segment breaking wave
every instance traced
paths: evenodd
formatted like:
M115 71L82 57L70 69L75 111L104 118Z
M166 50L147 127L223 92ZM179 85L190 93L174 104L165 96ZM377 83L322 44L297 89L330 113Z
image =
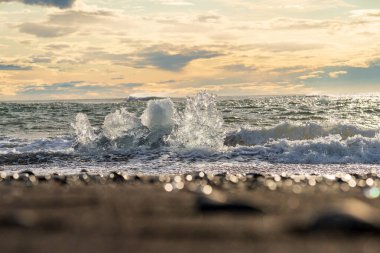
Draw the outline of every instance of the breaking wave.
M184 149L207 149L218 150L222 148L225 134L223 127L223 118L216 105L215 96L204 92L200 92L195 97L187 99L184 111L178 111L175 107L173 102L169 99L150 100L140 118L123 108L112 113L106 116L102 127L99 131L92 127L86 114L81 113L76 116L76 122L71 125L75 130L78 149L83 150L96 148L107 149L129 149L143 146L150 148L155 148L163 146L167 146L176 147Z
M358 135L365 137L374 137L379 131L379 129L370 129L352 125L351 124L331 123L323 123L325 124L310 122L303 124L298 124L287 122L285 122L273 127L251 129L247 128L242 128L237 131L229 133L224 142L228 146L234 146L239 145L248 146L252 146L265 143L272 140L284 139L291 140L309 140L322 137L326 137L332 135L339 135L342 140Z
M149 100L146 108L140 117L122 108L106 116L101 129L94 129L85 114L78 114L76 120L72 125L76 132L77 150L124 150L144 147L149 149L166 147L177 152L188 151L195 156L208 157L205 153L194 152L199 150L213 152L213 159L227 159L241 161L247 161L258 160L276 163L319 164L350 163L367 163L371 164L380 162L380 138L379 129L371 129L353 125L332 122L322 123L311 122L300 124L284 122L273 127L251 128L245 127L235 131L226 132L224 125L222 114L217 108L215 96L202 91L195 96L187 98L184 110L178 110L170 99Z
M217 107L216 97L206 92L201 92L193 97L188 97L182 106L178 106L170 99L149 99L144 110L139 113L133 113L123 106L101 118L101 122L94 123L86 113L78 113L72 125L73 135L32 140L0 137L0 164L35 164L58 161L71 162L93 161L108 162L123 162L143 164L174 164L193 163L194 161L236 163L262 162L292 164L380 164L380 132L378 127L372 128L346 123L329 121L296 123L290 121L267 127L241 127L235 130L227 129L222 113Z
M380 163L380 134L373 137L365 137L358 135L344 139L339 135L330 135L325 137L320 137L315 139L305 140L289 140L285 139L273 140L261 145L257 145L249 147L245 146L239 146L232 152L237 156L243 155L256 157L257 159L264 160L274 163L316 164L345 164L352 163L375 164Z

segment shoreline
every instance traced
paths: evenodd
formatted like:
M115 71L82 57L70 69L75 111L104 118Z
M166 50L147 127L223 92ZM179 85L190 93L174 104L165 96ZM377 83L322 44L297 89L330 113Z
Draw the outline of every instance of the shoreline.
M49 163L20 165L4 165L0 166L0 173L8 173L6 174L21 173L24 171L30 171L34 174L40 176L56 174L63 175L78 175L84 171L92 175L106 175L112 172L117 172L132 176L137 175L141 176L178 175L193 174L201 171L207 174L213 175L226 174L224 173L246 175L252 174L273 175L280 175L284 174L289 175L320 175L353 174L364 175L373 173L380 174L380 164L298 164L276 163L265 163L261 162L253 163L242 163L230 164L222 162L216 162L204 163L204 162L188 164L184 163L174 165L169 163L159 166L154 165L150 166L139 164L134 164L130 165L128 162L124 164L108 162L96 162L98 163L60 164Z
M92 175L86 172L75 175L56 175L35 176L30 170L23 173L9 174L1 173L0 192L2 199L0 203L0 244L3 252L58 252L127 252L192 252L199 250L210 252L252 252L256 250L267 252L320 252L375 252L380 245L379 191L380 179L378 174L353 175L343 174L335 176L297 175L264 175L260 174L240 175L225 174L217 175L208 175L202 172L184 175L168 176L135 176L118 173L110 173L106 175Z

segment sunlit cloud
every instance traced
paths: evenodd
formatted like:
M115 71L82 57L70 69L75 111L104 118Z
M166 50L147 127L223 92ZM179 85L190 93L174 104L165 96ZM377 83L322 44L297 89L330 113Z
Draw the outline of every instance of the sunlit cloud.
M19 31L23 33L30 34L38 37L45 38L59 37L73 33L75 30L74 28L62 26L50 25L39 23L24 23L19 26Z
M343 75L347 74L347 71L333 71L335 72L330 72L329 75L331 78L337 78L341 75Z
M95 1L82 0L72 1L6 1L1 1L0 28L2 32L0 39L0 99L23 99L65 97L124 97L131 94L173 96L185 96L200 90L209 89L221 95L234 95L316 93L358 90L359 83L375 91L380 91L378 71L380 43L380 11L371 4L339 0L328 1L304 0L279 1L217 0L196 1L188 0Z

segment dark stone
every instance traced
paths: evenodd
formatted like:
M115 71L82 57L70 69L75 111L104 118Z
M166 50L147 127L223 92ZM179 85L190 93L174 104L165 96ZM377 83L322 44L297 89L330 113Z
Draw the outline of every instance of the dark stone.
M20 172L21 176L23 174L29 175L27 176L36 175L30 170L24 170Z
M352 234L373 233L380 234L380 228L378 224L374 224L368 221L343 212L328 212L330 213L325 213L319 216L313 221L309 224L303 227L299 227L294 229L295 232L306 233L329 233Z
M252 205L248 203L241 201L220 201L209 198L203 195L199 195L197 199L197 206L199 211L206 213L216 213L220 212L239 213L245 213L260 214L264 213L263 210L258 207Z
M54 181L63 185L64 185L68 184L67 177L63 175L59 175L55 173L54 173L52 178L53 178Z
M120 173L116 172L111 172L109 175L109 177L112 181L117 183L121 183L125 182L125 179L124 178Z

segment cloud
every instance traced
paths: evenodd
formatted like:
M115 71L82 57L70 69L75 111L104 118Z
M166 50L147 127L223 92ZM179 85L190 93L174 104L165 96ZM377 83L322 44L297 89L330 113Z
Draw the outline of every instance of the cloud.
M311 79L322 78L322 75L326 72L322 71L313 71L305 75L299 76L298 79L303 80Z
M286 73L302 73L306 71L308 69L304 66L292 66L288 67L276 68L272 70L273 72Z
M1 70L12 71L29 70L33 69L31 67L27 67L15 65L6 65L0 64L0 72Z
M217 0L218 2L222 2L229 5L241 7L245 9L253 10L257 12L272 11L270 12L277 11L297 12L311 12L319 10L335 9L340 8L347 8L354 7L354 5L348 3L344 0L286 0L288 1L280 0L254 1L250 0L236 0L232 1L228 0Z
M106 88L101 86L84 84L84 82L82 81L71 81L69 82L63 82L50 84L36 85L28 85L24 86L22 90L18 93L21 95L42 95L63 94L74 94L77 92L83 92L94 91L105 90Z
M347 71L333 71L335 72L330 72L329 75L331 78L337 78L341 75L343 75L347 74Z
M50 45L46 45L46 49L49 50L62 50L70 48L70 45L66 44L48 44Z
M243 64L232 64L230 65L226 65L221 67L222 69L233 72L251 72L256 70L256 67Z
M50 55L34 55L30 58L30 62L33 63L51 63L52 61L52 59Z
M127 65L127 61L128 59L129 61L131 56L129 54L121 53L112 53L108 52L98 49L93 49L89 48L89 51L85 52L83 56L83 62L102 61L109 61L115 64L123 65Z
M264 43L260 43L252 44L252 48L262 49L263 50L273 52L290 52L305 51L319 49L323 48L327 45L319 43L307 43L299 42L293 41L295 42L288 41L290 42L282 42Z
M32 96L37 95L45 95L49 96L54 95L66 95L82 93L95 92L113 92L118 95L126 90L130 90L134 88L143 86L143 83L122 83L114 85L102 84L90 84L83 81L71 81L67 82L62 82L49 84L35 85L27 85L22 88L18 93L20 95Z
M78 84L82 82L83 81L72 81L70 82L66 82L50 84L36 85L27 85L22 89L21 94L30 94L28 95L34 94L38 94L55 93L59 92L60 93L64 93L67 89L75 87Z
M19 26L19 31L23 33L30 34L39 37L44 38L48 38L59 37L70 34L76 31L75 30L75 29L71 27L60 26L43 24L41 23L24 23L20 25Z
M63 9L72 7L72 6L75 1L76 0L0 0L0 4L2 2L18 2L23 3L29 5L35 5L46 6L55 7Z
M122 83L117 85L120 87L123 88L132 88L139 87L143 86L143 83Z
M115 15L111 12L102 10L88 12L86 11L79 11L69 10L67 11L51 14L47 23L58 25L63 25L88 24L94 24L92 23L103 21L104 18L111 17Z
M334 66L323 68L324 74L319 76L319 78L311 78L307 80L306 84L317 84L320 86L325 86L336 87L341 85L347 88L352 87L370 86L377 87L380 85L380 66L357 67L349 66Z
M357 18L379 18L380 16L380 9L361 9L357 10L354 10L350 12L352 17Z
M153 2L158 3L162 5L180 6L189 6L193 5L193 3L189 1L183 0L150 0Z
M197 17L197 20L200 22L209 23L213 23L218 22L221 18L221 16L214 14L208 14L206 15L201 15Z
M152 66L163 70L172 71L176 72L181 70L188 65L191 61L199 59L208 59L220 56L222 54L218 53L205 50L198 50L194 51L173 54L166 52L162 51L158 51L148 52L140 54L143 59L137 62L137 66L139 67Z
M48 38L59 37L73 33L80 29L79 25L88 24L92 25L100 22L104 22L106 18L113 16L113 13L109 11L100 10L88 12L84 11L72 10L68 10L66 11L62 11L55 13L49 15L49 19L44 22L40 23L32 23L30 22L24 23L18 26L20 32L34 35L38 37L44 38Z

